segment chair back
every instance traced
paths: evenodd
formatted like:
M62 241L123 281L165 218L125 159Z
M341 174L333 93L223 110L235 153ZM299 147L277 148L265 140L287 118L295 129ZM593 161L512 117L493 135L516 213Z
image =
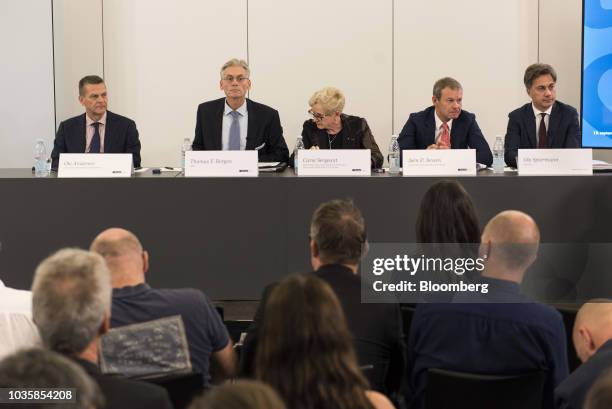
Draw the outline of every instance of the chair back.
M542 409L542 397L544 382L544 372L537 372L514 375L488 375L465 373L447 370L429 368L427 376L427 384L425 398L425 409Z

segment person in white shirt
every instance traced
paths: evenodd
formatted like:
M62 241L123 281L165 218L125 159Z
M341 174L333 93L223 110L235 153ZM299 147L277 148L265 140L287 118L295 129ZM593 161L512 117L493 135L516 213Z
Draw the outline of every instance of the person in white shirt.
M31 316L31 292L6 287L0 279L0 359L22 348L34 347L40 345L40 338L37 328L33 322Z

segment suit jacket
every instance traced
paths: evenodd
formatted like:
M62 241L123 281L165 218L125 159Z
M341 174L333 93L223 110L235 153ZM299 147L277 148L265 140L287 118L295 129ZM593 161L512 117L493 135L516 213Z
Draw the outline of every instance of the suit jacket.
M130 119L114 113L107 111L104 142L104 153L132 153L134 167L140 167L141 163L140 151L141 147L139 139L139 135L134 121ZM80 115L61 122L57 131L53 150L51 155L52 161L52 168L57 170L60 153L84 153L86 148L86 113Z
M371 168L381 168L383 164L383 156L365 119L360 117L342 114L341 119L343 135L345 136L342 142L342 149L371 149ZM313 146L318 146L323 149L329 149L329 143L327 131L318 128L313 120L306 120L303 125L302 137L306 150Z
M518 149L533 149L537 148L536 127L536 122L531 103L527 103L521 107L511 112L508 116L507 132L505 138L505 161L508 166L517 167L517 161ZM556 101L553 106L551 112L547 131L549 148L581 148L581 135L577 110L566 104Z
M555 389L555 407L558 409L579 409L583 408L585 398L589 390L601 374L612 367L612 340L609 340L599 348L595 354L579 367Z
M476 162L489 166L493 163L493 157L490 148L477 123L474 114L462 110L458 118L453 120L451 132L451 149L465 149L467 148L476 149ZM425 149L430 145L435 144L435 133L436 129L435 116L435 108L432 106L422 111L410 114L409 118L399 135L398 142L401 150L414 149Z
M289 157L288 149L284 139L278 111L265 105L247 99L248 125L246 144L246 150L253 150L258 147L258 157L260 162L287 162ZM193 150L222 150L222 125L225 106L225 97L216 100L205 102L198 106L196 121L195 134L193 145Z
M104 409L173 409L167 391L162 387L144 382L135 381L116 376L110 376L102 374L99 369L94 363L78 358L72 358L76 363L82 367L85 371L98 385L104 396L105 402Z
M334 291L342 306L350 330L354 338L354 344L359 363L364 368L364 374L370 382L371 388L391 396L400 389L404 370L405 354L405 347L401 314L398 304L361 304L361 278L345 266L334 264L321 266L314 274L328 283ZM245 339L241 359L241 374L245 376L253 376L259 329L263 324L265 304L276 284L272 284L265 289L253 321Z

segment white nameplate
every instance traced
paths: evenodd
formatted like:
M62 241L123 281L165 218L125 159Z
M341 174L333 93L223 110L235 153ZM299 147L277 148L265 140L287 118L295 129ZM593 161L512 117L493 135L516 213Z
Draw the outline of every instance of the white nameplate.
M517 161L519 175L592 175L592 149L519 149Z
M476 175L476 151L473 149L427 149L425 150L406 150L402 151L403 164L403 176L472 176Z
M371 176L371 153L369 149L338 149L334 150L326 149L321 149L317 150L299 150L297 156L297 174L300 176Z
M185 177L258 177L258 152L254 150L247 151L187 151L185 159Z
M102 177L106 178L115 177L131 177L133 161L133 155L130 153L120 153L106 154L102 153L88 154L61 153L59 158L58 177L63 178L91 178Z

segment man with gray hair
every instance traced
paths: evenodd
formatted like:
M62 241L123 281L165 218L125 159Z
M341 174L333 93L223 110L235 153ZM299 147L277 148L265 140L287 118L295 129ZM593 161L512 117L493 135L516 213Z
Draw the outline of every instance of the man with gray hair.
M568 374L565 329L560 313L549 306L535 302L520 292L520 286L527 268L536 260L540 238L539 230L534 220L526 214L518 211L504 211L495 216L486 226L481 237L480 256L484 261L484 268L479 282L487 285L488 292L484 294L456 293L451 303L418 305L413 318L408 343L408 375L407 400L414 409L424 408L428 369L436 368L475 374L494 375L514 375L540 371L544 373L543 408L553 409L553 390Z
M505 140L505 161L508 166L517 167L518 149L581 148L581 138L578 114L575 108L556 100L556 90L557 74L553 67L547 64L537 63L527 67L524 76L524 83L527 93L532 101L509 113L507 129Z
M111 326L115 328L125 325L139 323L176 315L180 315L183 321L193 370L203 375L205 385L208 385L210 361L215 363L221 378L229 378L235 375L236 361L232 342L223 321L206 295L201 291L193 288L171 289L153 289L146 283L145 276L149 267L149 255L135 235L127 230L119 228L110 228L99 234L91 244L91 250L103 256L110 271L113 289Z
M98 348L100 337L108 331L110 323L111 301L111 284L110 275L102 257L94 253L77 249L62 249L40 263L36 270L32 287L33 319L38 328L44 345L51 350L67 356L82 367L98 384L106 400L106 407L116 409L155 408L168 409L172 407L166 391L158 386L115 377L104 376L98 368Z
M0 388L27 388L37 389L58 388L65 391L58 391L57 395L63 402L54 403L48 400L43 404L29 405L17 402L13 404L5 403L1 405L2 409L23 409L37 407L48 409L104 409L104 399L96 383L86 374L84 370L75 363L55 352L43 349L34 348L21 350L0 361Z
M287 162L289 157L288 149L284 139L278 111L268 106L253 101L247 98L247 94L251 86L250 71L247 61L236 59L231 59L223 65L220 71L220 89L224 91L225 97L200 104L197 111L195 133L193 144L193 150L257 150L259 162Z
M493 163L493 158L490 148L476 121L475 115L462 109L463 90L461 84L453 78L445 77L435 82L433 89L432 106L422 111L410 114L409 118L399 135L398 141L401 150L420 149L476 149L476 162L489 166Z

